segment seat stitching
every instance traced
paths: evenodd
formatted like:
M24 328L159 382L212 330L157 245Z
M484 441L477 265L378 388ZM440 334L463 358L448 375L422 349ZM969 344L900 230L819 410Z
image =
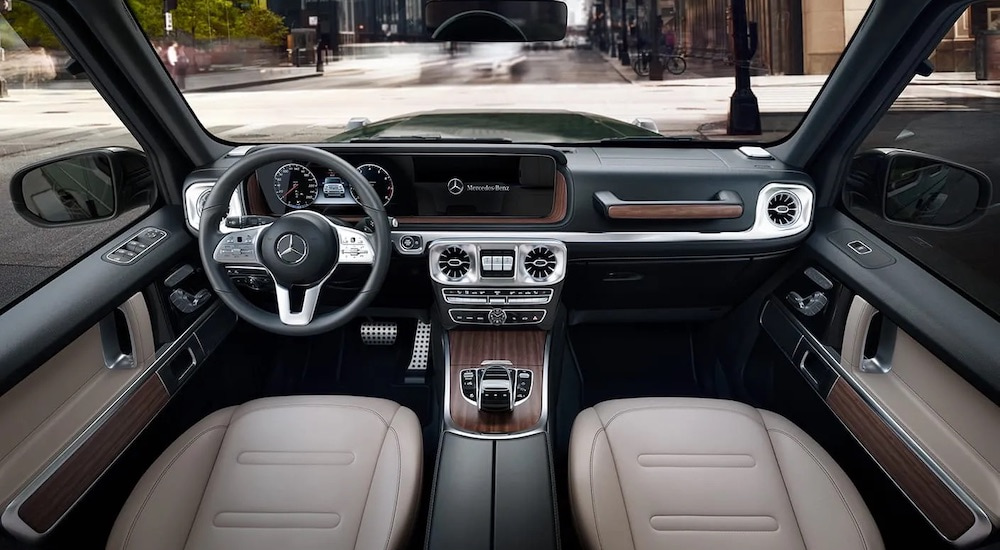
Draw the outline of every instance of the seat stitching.
M607 430L610 423L605 424L601 418L600 414L595 408L595 413L604 427L604 435L608 442L609 451L615 471L616 479L617 479L623 504L625 510L628 530L629 532L633 550L637 547L634 538L634 534L631 527L631 522L629 514L627 501L624 496L624 490L616 460Z
M831 484L837 492L845 509L850 516L855 526L863 547L867 550L869 547L861 526L842 491L824 464L794 435L778 428L768 428L768 432L775 432L785 435L798 445L806 454L810 456L820 469L824 472Z
M376 458L369 483L369 490L367 491L364 504L362 508L362 512L355 538L354 548L357 548L358 539L360 535L364 522L365 513L367 509L367 505L372 492L372 487L377 470L380 456L386 439L388 434L384 434L378 453L375 456ZM393 414L393 420L399 409L397 408L396 413Z
M802 542L803 548L807 548L801 523L798 519L794 504L793 504L785 477L782 471L780 460L770 436L767 436L767 440L772 452L779 475L788 500L789 507L791 511ZM764 419L759 410L756 411L765 427L765 430L770 431L767 427Z
M362 410L369 412L378 417L387 428L390 423L377 411L370 408L358 405L341 404L319 403L303 403L301 404L293 404L273 405L260 407L240 407L239 414L234 415L231 423L235 423L236 419L253 412L286 408L297 408L301 407L320 408L331 408L335 407L350 408ZM246 412L241 409L247 408Z
M599 522L597 516L597 501L594 489L594 456L596 452L596 446L598 438L605 429L602 425L595 433L592 441L590 457L589 475L590 483L590 489L595 529L597 535L599 548L603 548L603 544L601 541Z
M673 409L712 410L729 412L743 416L759 424L763 427L765 426L760 418L755 418L745 412L725 407L718 407L694 405L651 405L649 406L635 407L622 410L614 414L604 426L608 427L621 416L627 413L649 410L666 409Z
M389 529L387 533L385 546L383 548L387 550L390 544L396 518L401 481L401 465L402 463L400 442L397 431L392 427L390 422L390 427L387 433L386 440L390 431L396 441L397 453L397 466L396 489L393 501L393 509ZM394 413L392 421L394 422L396 415Z
M175 462L195 443L202 437L212 431L222 428L227 428L229 424L219 424L207 428L196 435L182 448L175 454L159 474L136 513L131 523L121 547L124 549L128 547L137 523L152 496L155 492L163 478L169 471Z

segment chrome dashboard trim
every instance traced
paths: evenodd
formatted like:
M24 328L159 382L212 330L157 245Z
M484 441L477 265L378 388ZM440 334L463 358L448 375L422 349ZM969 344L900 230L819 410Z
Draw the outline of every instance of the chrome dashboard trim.
M656 243L710 242L767 240L791 237L804 233L811 226L814 212L814 194L809 188L801 184L772 182L766 185L759 191L754 213L754 224L749 230L739 231L705 232L691 231L617 231L595 232L551 231L536 229L525 231L508 230L502 231L464 230L422 230L411 227L392 232L392 241L398 253L405 255L421 255L424 249L406 250L399 246L399 240L406 235L419 235L425 247L429 247L435 241L446 239L462 241L488 241L492 239L516 239L520 242L528 240L555 240L567 243L626 243L631 244ZM772 224L767 217L767 205L772 196L783 191L794 193L801 203L802 213L796 222L785 227L779 227Z
M207 308L184 332L171 342L160 347L155 360L85 428L76 436L68 446L64 449L13 498L0 516L0 525L12 535L22 541L30 543L41 540L59 525L99 481L103 474L82 492L80 497L68 507L65 514L56 520L50 529L41 533L37 532L23 521L18 513L21 505L70 459L125 403L142 386L153 377L159 377L159 370L169 364L179 353L195 344L199 347L199 353L203 352L201 343L198 339L196 332L217 312L230 310L223 308L218 300L214 300ZM108 464L109 469L128 450L132 441ZM171 393L161 378L160 380L168 394L168 402L177 392ZM184 376L188 376L197 362L185 371Z
M446 433L452 433L466 437L487 440L502 440L517 439L541 433L545 433L548 420L549 368L550 347L552 334L547 332L543 351L541 409L539 420L532 428L518 432L507 434L489 434L464 430L456 426L452 420L450 408L451 394L451 373L450 348L447 330L441 336L443 341L444 357L445 386L444 391L444 410L443 419ZM533 379L531 391L535 391L536 385Z
M854 377L841 363L839 355L829 347L824 345L782 304L776 300L770 298L765 304L758 322L762 322L763 312L768 307L776 307L802 336L795 353L804 345L818 356L846 382L904 443L970 511L974 517L974 523L968 530L956 539L948 539L915 503L909 497L882 465L854 435L849 428L847 430L885 475L900 491L941 538L959 547L971 546L986 539L992 531L992 523L982 506L939 464L930 455Z
M216 181L200 181L190 184L184 191L184 205L185 217L188 225L195 233L199 231L201 215L201 211L196 208L200 196L205 192L210 192ZM231 197L227 216L244 216L246 211L243 198L243 185L239 185ZM225 233L239 230L226 227L224 218L220 224L220 230Z
M449 286L518 287L549 286L559 284L564 278L566 273L568 258L566 247L562 242L550 238L506 240L502 239L486 239L482 240L462 238L436 240L428 246L428 264L432 281ZM513 264L514 276L507 278L481 277L480 258L485 247L493 247L514 251ZM437 262L440 253L450 247L457 247L463 250L470 256L471 264L467 273L459 279L450 279L442 271ZM523 265L523 260L534 247L547 247L554 255L556 264L551 275L541 280L534 279Z

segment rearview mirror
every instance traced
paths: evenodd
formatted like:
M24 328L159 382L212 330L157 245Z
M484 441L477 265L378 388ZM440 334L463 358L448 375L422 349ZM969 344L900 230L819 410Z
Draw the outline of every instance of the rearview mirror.
M20 216L34 225L45 227L56 227L87 224L112 219L133 208L150 204L156 195L144 153L133 149L116 147L90 150L48 160L21 169L12 178L10 189L13 206Z
M882 213L885 219L896 223L950 229L966 226L982 217L989 206L992 194L992 184L985 174L975 169L932 156L910 151L896 150L886 150L885 155L882 200Z
M567 8L565 3L555 0L432 0L426 4L424 17L426 26L433 40L469 42L536 42L561 40L566 36L567 20Z

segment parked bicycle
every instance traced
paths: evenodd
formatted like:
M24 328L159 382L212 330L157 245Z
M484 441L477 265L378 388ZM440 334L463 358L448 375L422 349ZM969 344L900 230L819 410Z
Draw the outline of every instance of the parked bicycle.
M678 51L672 54L667 54L663 53L659 54L660 62L665 69L672 74L679 75L685 72L687 65L683 53ZM632 67L634 71L638 76L643 77L648 76L650 71L651 51L647 50L643 50L637 55Z

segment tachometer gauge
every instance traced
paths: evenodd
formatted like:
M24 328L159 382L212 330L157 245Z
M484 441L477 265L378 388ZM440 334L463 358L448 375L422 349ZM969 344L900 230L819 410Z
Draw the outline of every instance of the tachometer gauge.
M274 191L281 202L291 208L299 209L311 205L317 198L319 186L316 177L309 169L302 165L294 163L289 163L279 168L274 177Z
M393 182L388 172L380 166L373 164L364 164L357 167L358 172L372 185L376 192L380 196L383 205L388 205L393 196L394 190ZM353 187L351 187L351 192L356 201L360 202L359 198Z

